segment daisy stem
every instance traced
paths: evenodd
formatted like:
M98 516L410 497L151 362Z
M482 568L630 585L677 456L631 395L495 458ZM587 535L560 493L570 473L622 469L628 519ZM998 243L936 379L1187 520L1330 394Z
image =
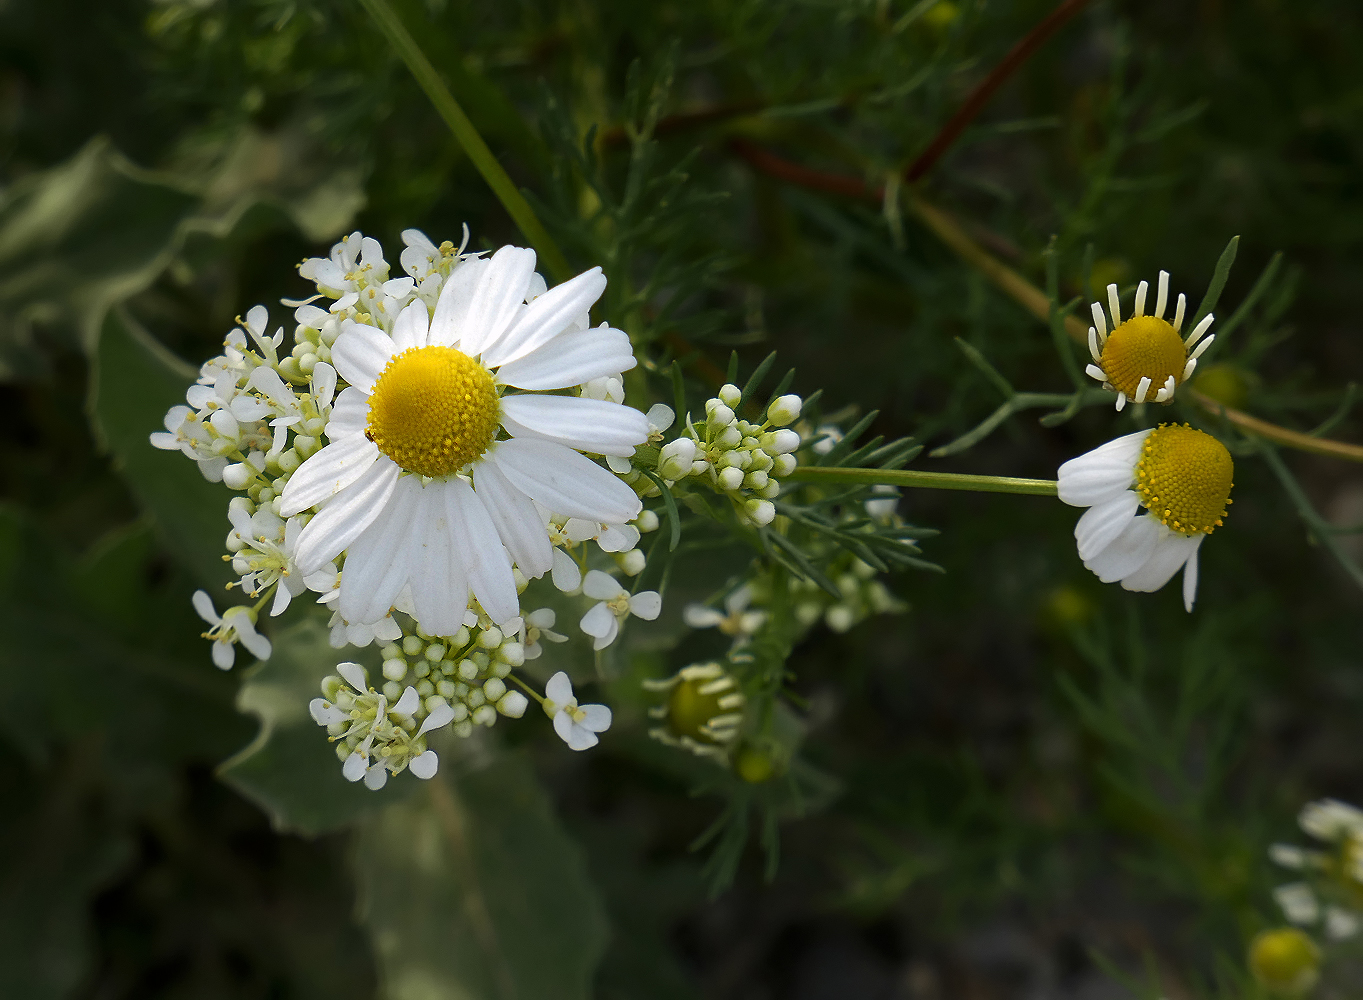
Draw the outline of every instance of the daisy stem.
M846 483L985 492L1048 496L1057 496L1057 481L1047 480L906 470L806 466L795 469L786 479L792 481L819 483Z
M506 676L517 685L527 694L542 706L545 698L538 693L522 681L513 673Z
M386 0L360 0L363 5L402 59L462 148L523 234L539 253L540 258L555 279L561 282L572 276L565 258L524 197L493 154L420 47Z

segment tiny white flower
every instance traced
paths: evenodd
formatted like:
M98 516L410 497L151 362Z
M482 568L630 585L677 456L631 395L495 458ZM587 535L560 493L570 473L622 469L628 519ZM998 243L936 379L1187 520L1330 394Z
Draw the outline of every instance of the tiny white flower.
M580 629L594 639L593 648L599 650L610 645L618 635L621 621L631 615L646 620L656 620L661 610L661 595L655 591L646 591L630 595L618 580L599 570L591 570L583 582L583 593L599 602L585 614L580 623Z
M697 629L716 627L724 634L735 639L735 645L745 644L767 620L767 613L762 610L747 610L752 600L752 589L745 583L728 595L724 601L724 612L702 604L690 604L683 610L683 619L689 627Z
M578 705L570 679L564 671L554 673L546 685L543 708L553 721L555 731L571 749L581 751L596 745L599 741L596 734L608 730L613 717L609 707L599 704Z
M1273 895L1288 921L1297 925L1309 925L1316 922L1320 915L1320 907L1314 892L1306 883L1298 882L1281 885L1275 889Z
M566 642L568 637L552 630L556 622L556 614L552 608L541 608L525 616L522 631L525 659L534 659L542 655L543 648L540 644L540 640L558 643Z
M204 590L197 590L192 597L193 606L202 619L211 626L202 636L213 641L212 657L215 665L224 670L232 668L235 656L235 643L239 641L258 659L265 660L271 655L272 647L269 640L257 632L254 626L255 614L252 609L242 606L228 608L221 617L217 615L212 600Z

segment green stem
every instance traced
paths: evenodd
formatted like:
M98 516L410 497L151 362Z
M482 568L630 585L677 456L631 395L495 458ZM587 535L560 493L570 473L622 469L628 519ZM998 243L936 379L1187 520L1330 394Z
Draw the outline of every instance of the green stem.
M360 0L407 66L463 149L526 238L538 251L540 258L555 280L562 281L572 276L567 261L522 194L490 150L421 49L386 0Z
M901 470L807 466L797 468L786 479L792 481L830 483L881 484L896 486L1048 496L1058 496L1057 481L1007 477Z
M514 674L508 674L506 678L513 682L518 686L527 694L542 706L544 702L544 697L525 683Z

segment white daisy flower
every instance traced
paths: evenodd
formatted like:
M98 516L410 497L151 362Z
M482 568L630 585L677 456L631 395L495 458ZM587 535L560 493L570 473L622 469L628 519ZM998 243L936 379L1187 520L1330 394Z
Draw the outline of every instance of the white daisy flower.
M590 570L581 584L585 595L600 602L588 611L579 624L582 631L594 639L593 646L597 651L609 646L619 634L620 623L631 615L649 621L656 619L661 611L662 598L657 591L644 591L632 595L613 577L599 570Z
M596 734L608 730L612 721L612 714L609 707L599 704L578 705L570 679L565 672L560 671L554 674L546 684L545 695L542 706L553 721L555 731L571 749L581 751L596 745L599 741Z
M1172 323L1164 319L1169 289L1169 272L1159 271L1156 307L1152 314L1144 313L1149 284L1141 280L1136 291L1133 316L1122 321L1118 285L1107 285L1108 311L1106 316L1100 303L1090 303L1094 324L1089 330L1089 346L1093 362L1085 368L1089 375L1117 394L1116 409L1122 410L1128 400L1166 402L1172 399L1178 385L1191 378L1201 355L1215 339L1215 335L1202 339L1214 320L1212 313L1203 318L1185 339L1180 336L1186 310L1186 296L1179 293Z
M619 404L544 393L578 386L605 373L627 370L636 364L627 335L611 328L570 329L606 288L597 267L525 303L534 279L535 252L506 246L489 259L467 261L450 274L432 315L420 300L405 308L389 333L356 323L339 335L332 350L333 364L350 386L338 395L326 433L331 443L303 463L290 479L279 504L285 518L319 505L320 509L299 536L297 560L307 574L346 552L337 610L348 623L382 620L409 583L416 619L427 634L450 635L461 626L469 589L499 626L520 614L511 562L527 577L540 577L554 564L548 535L535 503L565 516L612 524L628 522L642 509L638 496L615 476L580 453L627 455L648 437L645 415Z
M268 660L273 650L269 640L257 632L254 625L256 614L251 608L240 606L230 608L218 617L211 599L205 591L199 590L192 595L193 606L202 619L210 625L209 631L203 633L203 637L213 641L212 658L216 666L223 670L231 669L235 658L235 645L238 641L259 660Z
M1189 426L1168 424L1120 437L1062 465L1059 470L1059 498L1067 504L1091 508L1080 518L1075 530L1080 560L1105 583L1118 581L1129 591L1151 592L1162 588L1180 568L1184 569L1183 594L1185 609L1192 611L1197 585L1197 552L1204 538L1223 523L1232 483L1233 461L1227 449L1214 437Z

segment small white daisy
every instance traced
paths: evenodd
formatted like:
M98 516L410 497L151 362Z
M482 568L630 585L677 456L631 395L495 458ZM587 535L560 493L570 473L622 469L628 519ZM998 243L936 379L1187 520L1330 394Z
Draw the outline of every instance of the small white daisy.
M546 684L545 697L542 703L544 710L552 719L555 731L571 749L581 751L596 745L599 741L596 734L608 730L612 721L612 714L609 707L599 704L578 705L570 679L565 672L560 671L554 674Z
M657 591L644 591L631 595L613 576L598 570L590 570L582 583L584 595L599 601L581 618L580 629L594 639L594 649L599 650L609 646L618 635L621 621L631 615L649 621L656 619L661 612L662 600Z
M1232 485L1233 461L1225 446L1214 437L1189 426L1168 424L1120 437L1062 465L1059 470L1059 498L1069 505L1089 507L1074 529L1080 558L1105 584L1118 581L1129 591L1151 592L1162 588L1180 569L1184 569L1183 594L1185 608L1191 612L1197 590L1198 550L1204 538L1223 523Z
M1116 409L1121 411L1128 400L1166 402L1172 399L1178 385L1191 378L1201 355L1216 337L1203 337L1214 320L1212 313L1203 318L1185 339L1180 336L1186 310L1186 296L1179 293L1172 323L1164 319L1169 289L1169 272L1159 271L1156 307L1152 314L1145 314L1148 283L1141 280L1136 291L1133 315L1124 322L1121 318L1118 285L1107 285L1108 316L1099 302L1090 303L1094 324L1089 330L1089 346L1093 362L1085 368L1089 375L1117 394Z
M636 365L627 334L607 327L580 330L577 323L606 288L599 267L526 301L535 292L534 251L506 246L489 259L467 261L450 274L433 313L419 300L404 308L390 334L358 323L341 332L332 349L333 364L350 386L338 395L327 430L330 443L296 470L280 499L283 517L320 507L298 538L297 560L306 575L346 552L337 611L347 623L381 620L409 584L416 618L428 635L450 635L461 626L469 589L499 626L520 614L511 562L527 577L539 577L553 567L551 545L537 504L560 515L619 525L637 516L642 506L633 490L582 453L629 456L649 436L645 415L624 405L551 393Z

